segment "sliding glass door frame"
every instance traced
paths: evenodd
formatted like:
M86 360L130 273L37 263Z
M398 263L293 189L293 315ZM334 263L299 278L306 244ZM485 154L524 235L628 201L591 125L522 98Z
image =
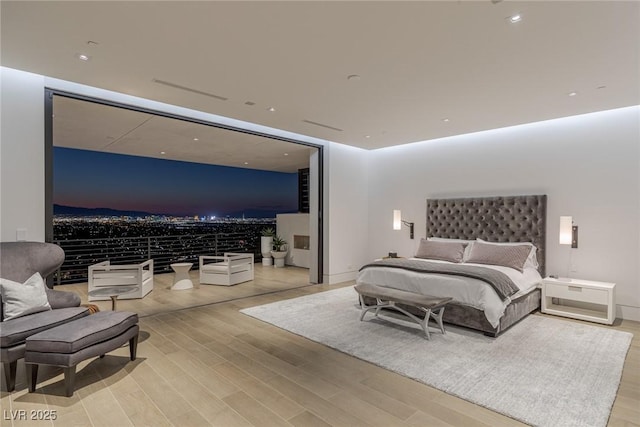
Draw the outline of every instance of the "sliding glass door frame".
M310 218L317 217L317 266L316 277L310 277L311 283L323 283L323 277L323 163L323 146L307 142L257 131L170 113L116 102L45 87L44 111L45 141L45 241L53 242L53 119L53 102L54 96L61 96L105 105L189 122L252 135L265 138L306 146L317 149L317 212Z

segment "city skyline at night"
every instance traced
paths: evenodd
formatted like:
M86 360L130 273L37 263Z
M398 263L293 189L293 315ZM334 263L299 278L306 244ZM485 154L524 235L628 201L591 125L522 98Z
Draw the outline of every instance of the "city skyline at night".
M298 174L267 171L253 169L203 164L58 147L54 147L53 160L53 205L93 209L112 209L120 211L134 211L160 215L214 217L218 218L233 217L274 218L277 213L298 212Z

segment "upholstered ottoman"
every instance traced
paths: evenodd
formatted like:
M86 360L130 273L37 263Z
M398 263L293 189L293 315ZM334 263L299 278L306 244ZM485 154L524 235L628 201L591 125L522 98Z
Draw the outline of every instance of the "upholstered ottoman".
M97 313L33 335L26 339L25 364L30 393L34 391L37 383L37 373L39 364L56 366L64 368L66 396L72 396L74 391L76 365L82 361L95 356L101 356L110 351L117 349L128 341L131 359L135 361L139 328L137 314L129 312L115 311Z

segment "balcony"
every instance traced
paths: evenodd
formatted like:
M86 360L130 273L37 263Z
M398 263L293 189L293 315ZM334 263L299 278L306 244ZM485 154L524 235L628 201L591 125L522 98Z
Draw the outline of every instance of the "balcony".
M53 241L63 248L66 255L65 262L54 276L54 285L87 282L88 266L103 261L110 260L112 264L122 264L137 263L150 259L154 259L154 274L172 273L170 264L178 262L192 262L196 271L198 267L198 256L203 255L220 255L226 252L234 252L253 253L258 263L261 259L259 236L254 233L233 232L231 233L166 235L143 237L130 237L60 240Z
M268 294L280 291L309 285L309 269L290 266L282 269L261 265L260 239L257 233L229 232L230 233L166 235L160 236L57 240L53 241L65 250L65 262L54 276L54 283L59 290L72 291L80 295L84 303L88 302L87 274L89 266L98 262L109 260L114 264L136 263L149 259L154 259L154 290L143 299L122 300L118 301L118 310L135 311L142 316L234 300L247 297ZM226 252L240 252L253 253L255 257L255 277L253 281L230 287L199 284L198 259L200 255L220 255ZM174 291L170 289L173 283L174 273L169 264L178 262L190 262L194 264L189 274L195 287L189 290ZM111 310L110 301L91 302L98 305L101 310Z

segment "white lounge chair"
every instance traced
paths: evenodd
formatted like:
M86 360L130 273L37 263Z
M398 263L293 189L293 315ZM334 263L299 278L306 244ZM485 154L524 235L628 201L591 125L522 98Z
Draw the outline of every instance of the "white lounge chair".
M93 290L106 287L127 286L134 286L137 288L135 291L121 295L118 299L131 299L142 298L152 291L154 284L154 264L153 260L148 260L138 264L116 265L111 265L109 260L89 266L88 275L88 289L90 293ZM89 295L88 301L105 300L109 300L110 296L93 296Z
M224 253L224 256L199 256L199 265L200 283L218 285L229 286L253 280L254 278L254 255L243 253Z

